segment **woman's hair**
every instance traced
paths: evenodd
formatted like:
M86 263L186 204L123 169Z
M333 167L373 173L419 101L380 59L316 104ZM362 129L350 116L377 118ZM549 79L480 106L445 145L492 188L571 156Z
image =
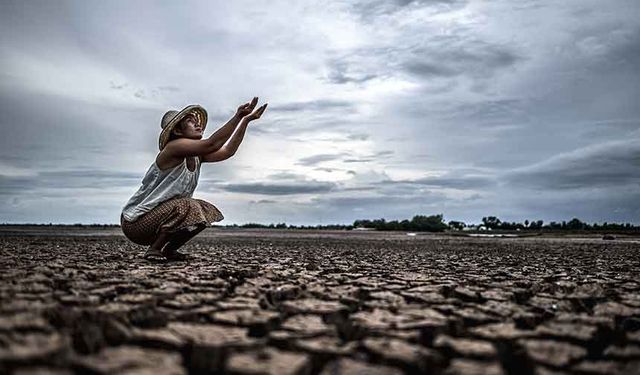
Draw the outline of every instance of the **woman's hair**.
M182 125L182 122L176 124L173 129L172 129L167 142L180 138L180 136L175 133L176 128L181 129Z

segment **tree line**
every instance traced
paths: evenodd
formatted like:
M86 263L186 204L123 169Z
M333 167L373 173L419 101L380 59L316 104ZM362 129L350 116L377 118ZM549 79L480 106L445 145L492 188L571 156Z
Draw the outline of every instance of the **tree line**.
M288 225L284 222L267 224L254 223L223 225L214 224L213 227L240 228L288 229L350 230L361 229L392 231L441 232L448 230L501 230L510 231L514 230L527 231L599 231L622 232L640 232L640 226L636 226L630 223L586 223L577 218L566 221L553 221L546 223L542 220L524 220L524 222L513 222L503 221L495 216L482 217L482 224L468 224L462 221L452 220L446 223L442 214L434 215L415 215L412 219L396 220L387 221L383 218L370 220L366 219L355 220L352 224L304 225ZM38 226L52 226L97 227L119 227L119 224L82 224L78 223L69 225L47 224L11 224L5 223L0 225L5 226L31 225Z
M532 229L537 230L541 229L552 230L595 230L636 231L640 230L640 226L635 226L630 223L612 223L604 222L600 224L596 223L591 224L584 222L577 218L572 218L571 220L558 222L552 221L547 224L542 220L526 220L522 223L516 222L501 221L498 217L494 216L482 217L482 224L487 228L493 229L514 230L521 229L519 230ZM467 224L461 223L462 228L458 225L456 229L461 229Z
M225 227L254 228L295 229L338 229L343 230L364 229L394 231L409 231L442 232L448 230L501 230L510 231L514 230L527 231L605 231L628 232L640 232L640 226L636 226L630 223L588 223L576 218L566 221L553 221L546 223L542 220L524 220L524 222L515 222L503 221L495 216L487 216L482 218L481 224L468 224L462 221L452 220L446 223L442 214L435 215L416 215L411 219L387 221L383 218L370 220L366 219L355 220L352 225L333 224L329 225L289 225L282 223L265 225L256 223L250 223L239 225L229 225Z

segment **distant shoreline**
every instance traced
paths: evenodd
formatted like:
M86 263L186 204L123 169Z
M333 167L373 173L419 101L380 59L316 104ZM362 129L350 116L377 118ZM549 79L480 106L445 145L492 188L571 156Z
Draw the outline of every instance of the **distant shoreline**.
M221 229L252 229L295 230L334 230L372 232L370 231L385 232L406 232L429 233L458 233L459 235L474 234L526 234L530 235L551 234L577 234L582 233L605 234L612 233L640 235L640 231L626 230L616 230L592 229L588 230L580 229L536 229L514 230L501 229L485 230L461 230L429 231L401 230L383 230L372 228L353 228L353 226L344 224L312 225L302 225L290 227L272 227L262 224L262 227L244 226L248 224L232 225L214 225L210 227ZM21 223L17 224L7 223L1 223L0 228L57 228L68 229L72 228L85 229L95 229L120 228L121 224L43 224ZM337 228L341 226L345 228Z
M440 232L432 232L369 230L338 229L320 228L249 228L237 226L214 226L206 229L202 236L213 236L217 235L232 236L251 236L261 233L270 236L277 236L298 233L303 236L315 235L328 236L345 236L363 238L389 237L406 239L443 237L454 238L495 239L575 238L594 239L600 240L605 235L612 235L617 239L640 239L640 233L607 231L564 231L560 230L544 231L535 230L525 231L510 231L504 230L482 231L463 231L451 230ZM61 237L68 236L123 236L119 224L107 225L27 224L0 224L0 236L4 237L17 236L28 236L32 237L45 236Z

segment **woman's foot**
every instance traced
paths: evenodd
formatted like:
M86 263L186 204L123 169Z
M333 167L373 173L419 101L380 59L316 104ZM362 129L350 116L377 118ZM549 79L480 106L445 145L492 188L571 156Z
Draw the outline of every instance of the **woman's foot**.
M165 247L160 254L168 260L173 261L181 261L186 260L188 259L188 255L184 253L180 252L176 250L170 250Z
M186 254L178 251L178 249L196 235L206 228L206 224L199 224L201 225L196 225L196 229L190 230L185 228L173 233L170 239L165 245L162 250L162 254L169 260L175 261L176 260L186 260L190 257Z
M168 258L162 253L162 251L152 247L149 247L146 251L144 255L143 254L144 259L152 261L164 261Z

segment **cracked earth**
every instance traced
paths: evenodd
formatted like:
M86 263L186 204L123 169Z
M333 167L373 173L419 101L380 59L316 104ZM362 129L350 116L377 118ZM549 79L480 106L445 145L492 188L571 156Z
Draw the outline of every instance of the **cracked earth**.
M292 231L228 231L208 229L181 249L192 256L187 262L150 263L140 258L144 249L117 235L19 235L15 233L0 235L0 373L138 373L161 374L214 373L245 374L392 374L415 373L454 374L627 374L640 373L640 242L632 240L513 238L464 238L439 235L369 234L314 234Z

